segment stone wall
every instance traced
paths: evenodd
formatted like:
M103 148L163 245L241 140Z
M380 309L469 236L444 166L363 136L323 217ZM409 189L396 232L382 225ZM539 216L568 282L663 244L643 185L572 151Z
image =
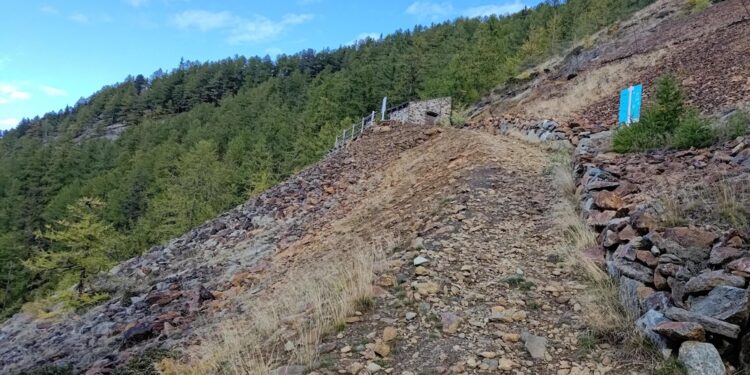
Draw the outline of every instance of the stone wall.
M404 123L421 124L427 124L431 121L438 123L442 123L450 120L452 108L452 97L444 97L424 101L410 102L406 106L398 107L388 114L388 118L393 121ZM438 116L432 116L429 114L435 114Z
M572 137L570 126L561 126L550 120L495 118L483 120L470 126L498 133L506 133L511 130L546 140L568 140L577 146L573 166L582 214L588 225L597 235L597 244L585 254L617 281L620 302L639 328L665 356L675 356L684 364L690 374L750 373L750 290L748 286L750 271L749 235L745 229L716 225L712 223L671 225L661 219L664 208L651 190L664 189L657 178L667 177L685 183L698 177L706 186L724 179L743 181L750 176L750 141L740 138L700 150L677 151L663 150L642 154L619 155L610 152L611 132L581 132Z

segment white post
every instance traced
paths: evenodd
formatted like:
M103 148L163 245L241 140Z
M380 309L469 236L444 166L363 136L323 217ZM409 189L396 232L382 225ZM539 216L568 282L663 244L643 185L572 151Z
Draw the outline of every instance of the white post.
M352 127L351 138L352 142L354 140L355 128L356 124L353 124Z
M371 121L370 126L373 126L374 125L374 121L376 112L374 111L372 111L371 116Z
M387 97L386 95L383 99L381 109L381 121L385 121L385 115L387 108Z
M627 118L627 122L626 122L629 126L632 122L632 104L634 87L630 86L628 90L628 99Z

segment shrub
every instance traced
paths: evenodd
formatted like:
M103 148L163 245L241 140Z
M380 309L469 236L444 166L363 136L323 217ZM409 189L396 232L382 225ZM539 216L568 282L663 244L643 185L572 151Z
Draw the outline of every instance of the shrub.
M732 140L738 137L744 136L748 134L750 123L750 118L746 112L738 111L729 117L725 123L716 126L715 131L717 138L721 140Z
M657 80L654 94L653 101L647 111L648 115L643 118L640 122L645 123L656 131L662 133L671 133L677 128L680 122L681 116L685 113L684 94L677 81L676 77L672 74L663 76Z
M690 11L694 13L698 13L704 10L710 6L710 0L688 0L687 4L689 8Z
M612 144L614 151L619 153L636 152L645 151L662 147L667 144L667 133L658 124L657 118L662 117L653 110L649 108L644 113L640 122L627 126L623 126L617 129L614 134Z
M464 111L453 111L451 114L450 118L450 122L452 126L460 128L464 126L466 123L466 117L463 112Z
M657 80L656 86L652 101L645 110L640 122L627 127L623 127L615 131L612 141L613 151L620 153L645 151L670 145L679 149L684 149L694 147L706 147L711 145L715 139L715 133L707 120L701 117L697 111L686 106L684 102L684 95L675 76L671 75L666 75ZM733 127L741 128L733 122ZM734 120L739 123L742 119Z
M672 139L672 145L678 149L687 149L693 147L697 148L710 146L714 140L714 134L708 121L700 116L696 111L689 111L680 122L680 124L677 128Z

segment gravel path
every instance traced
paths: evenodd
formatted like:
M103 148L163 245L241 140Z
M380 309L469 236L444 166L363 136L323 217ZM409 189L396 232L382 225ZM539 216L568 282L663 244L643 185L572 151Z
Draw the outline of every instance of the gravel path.
M357 373L361 368L373 373L384 371L399 374L521 373L526 374L589 374L624 373L614 363L614 349L605 344L599 346L588 337L578 300L585 288L577 278L581 271L566 266L558 250L562 245L554 224L555 205L562 200L549 175L549 157L540 147L509 138L464 131L452 133L446 137L460 136L468 145L467 161L446 180L447 192L411 206L411 210L431 210L431 216L413 239L410 248L395 252L389 260L391 274L380 277L379 284L384 290L372 309L322 345L320 373Z

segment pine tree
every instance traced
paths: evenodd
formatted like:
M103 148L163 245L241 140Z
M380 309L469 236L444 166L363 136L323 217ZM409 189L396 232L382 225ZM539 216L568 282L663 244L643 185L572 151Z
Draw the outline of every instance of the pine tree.
M46 274L49 281L58 281L75 282L79 297L83 294L88 278L112 265L120 239L113 227L100 219L99 213L104 206L103 202L96 198L90 198L84 197L69 207L69 219L58 220L54 226L48 226L45 232L37 232L37 236L50 243L50 249L38 252L34 257L23 263L32 272Z

